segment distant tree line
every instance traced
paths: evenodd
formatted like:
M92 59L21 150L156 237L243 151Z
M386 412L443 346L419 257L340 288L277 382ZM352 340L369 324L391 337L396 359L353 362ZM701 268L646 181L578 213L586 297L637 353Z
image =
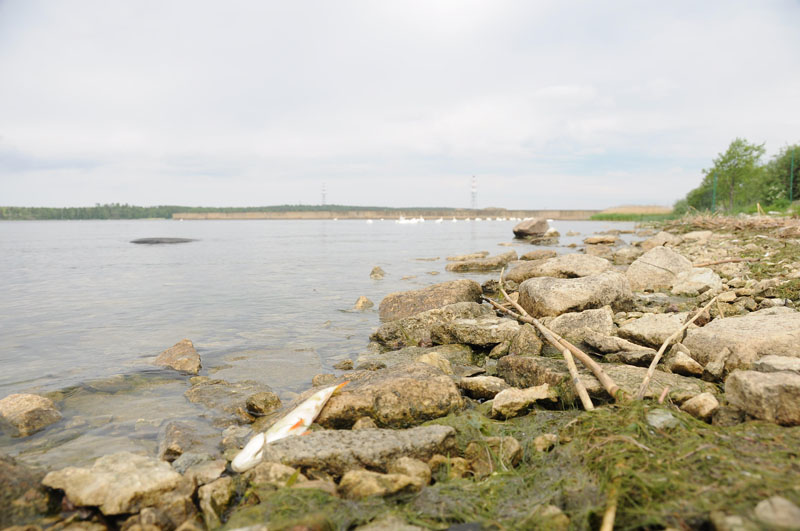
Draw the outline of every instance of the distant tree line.
M712 167L703 170L703 179L700 185L675 204L674 214L683 214L691 209L732 213L747 211L755 211L758 203L765 210L786 210L790 205L791 200L800 200L800 145L787 145L766 163L761 160L765 152L764 144L754 144L740 138L735 138L724 153L720 153L713 161Z
M39 207L16 207L12 206L0 207L0 220L54 220L119 219L171 218L174 213L183 212L199 213L264 212L284 212L311 211L338 212L372 210L380 212L394 212L412 209L404 208L334 205L285 205L254 207L191 207L171 205L164 205L144 207L118 203L98 205L91 207L69 207L61 208ZM456 210L450 208L420 207L412 210L419 211L451 211Z

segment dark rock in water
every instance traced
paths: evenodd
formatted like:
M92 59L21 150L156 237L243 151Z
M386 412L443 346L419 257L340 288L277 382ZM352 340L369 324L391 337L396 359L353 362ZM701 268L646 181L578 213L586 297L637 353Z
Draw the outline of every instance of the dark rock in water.
M139 244L169 244L186 243L196 241L195 239L183 238L159 237L154 237L152 238L142 238L130 241L130 243Z
M524 220L513 228L513 232L516 238L522 239L534 236L538 237L544 235L550 227L546 219L538 218L532 218Z
M5 528L14 524L20 525L33 521L45 515L48 509L48 496L40 484L43 473L19 463L10 457L0 454L0 505L0 528Z

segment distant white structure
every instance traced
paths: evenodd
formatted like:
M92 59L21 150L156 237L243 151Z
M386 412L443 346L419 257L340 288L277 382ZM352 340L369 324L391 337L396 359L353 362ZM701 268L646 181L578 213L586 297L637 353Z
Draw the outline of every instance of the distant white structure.
M471 196L471 207L474 211L475 210L477 209L477 181L475 176L472 177Z

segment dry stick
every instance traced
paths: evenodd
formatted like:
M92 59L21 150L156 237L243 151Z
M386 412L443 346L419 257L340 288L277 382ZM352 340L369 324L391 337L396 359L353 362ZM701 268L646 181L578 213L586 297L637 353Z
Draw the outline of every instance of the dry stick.
M693 267L705 267L709 266L729 263L750 262L758 261L757 259L735 258L724 259L715 261L699 263L697 264L693 264Z
M617 396L621 389L616 384L598 364L582 351L554 332L548 329L540 322L536 319L529 316L524 316L510 310L504 308L494 300L484 297L484 299L497 309L511 316L520 321L534 325L553 346L560 350L566 348L585 366L589 369L612 397L617 401L621 398Z
M547 338L548 341L561 351L567 366L573 385L580 400L585 410L589 411L594 410L593 404L579 376L577 367L573 357L569 350L566 346L562 345L553 337ZM532 319L528 313L519 304L512 300L504 288L504 282L503 278L504 268L501 271L499 281L500 290L506 300L519 310L522 315Z
M719 295L712 298L704 307L698 310L692 318L688 321L678 330L670 336L664 341L650 365L637 394L636 398L640 400L643 399L655 370L657 365L668 345L686 329L716 301Z
M611 484L609 495L608 504L601 523L600 531L613 531L619 495L618 491L619 489L619 480L617 479Z

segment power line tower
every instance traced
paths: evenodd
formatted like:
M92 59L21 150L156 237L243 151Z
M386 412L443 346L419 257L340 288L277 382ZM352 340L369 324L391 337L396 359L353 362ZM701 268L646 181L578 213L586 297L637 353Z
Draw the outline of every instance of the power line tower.
M474 211L475 210L477 209L477 181L475 176L472 177L471 194L471 207Z
M324 206L327 204L326 201L326 184L324 183L323 182L321 195L322 197L322 206Z

